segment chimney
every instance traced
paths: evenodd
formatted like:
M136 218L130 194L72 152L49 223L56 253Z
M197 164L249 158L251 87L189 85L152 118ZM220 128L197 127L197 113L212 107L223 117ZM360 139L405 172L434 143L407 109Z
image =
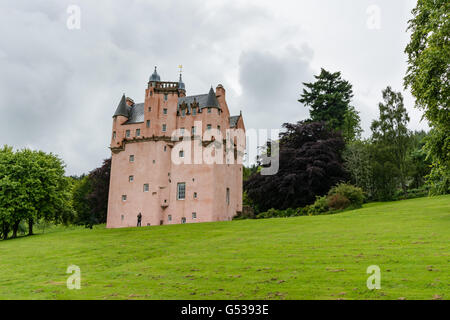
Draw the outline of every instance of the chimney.
M133 99L132 99L129 97L127 97L126 100L126 104L129 106L133 106L135 104Z
M223 86L221 85L223 84L219 84L216 88L216 95L219 100L219 97L223 99L225 98L225 90Z

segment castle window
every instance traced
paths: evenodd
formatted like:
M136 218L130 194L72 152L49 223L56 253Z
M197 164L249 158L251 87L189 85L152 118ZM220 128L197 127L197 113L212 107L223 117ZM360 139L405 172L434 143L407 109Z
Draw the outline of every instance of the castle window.
M167 148L167 146L164 146L164 152L166 152Z
M167 108L164 108L163 110L163 114L166 115L167 115L168 111L167 112Z
M149 192L149 184L144 184L143 187L143 192Z
M186 187L184 182L182 183L178 183L177 186L177 199L179 200L183 200L185 199L185 195Z
M129 158L129 162L134 162L134 159L135 161L134 155L130 155Z
M114 131L113 134L113 138L115 141L116 137L116 131Z
M193 197L195 199L197 199L197 192L194 192Z
M196 108L192 108L192 115L196 115L197 113L197 109Z
M186 222L186 218L184 217L182 217L181 222L183 224L187 223Z
M184 158L184 151L182 150L179 151L179 156L180 158Z
M218 129L220 132L221 126L219 124L217 127L217 131Z
M148 111L151 112L151 107L148 107Z
M172 215L168 215L168 221L172 221Z
M122 222L124 219L124 215L122 213L121 218Z
M192 219L196 219L197 217L196 212L193 212L192 215Z
M133 182L134 181L134 177L135 176L131 175L129 177L129 182Z
M153 94L152 90L151 92L150 90L149 95L152 96Z
M136 129L136 137L139 137L140 135L140 129Z
M168 95L166 92L164 95L164 101L167 101L168 99Z
M147 120L146 123L146 127L149 128L150 128L150 120Z
M127 200L127 196L126 195L122 195L122 201L126 201Z
M208 113L211 113L211 108L208 108Z
M180 129L180 135L183 136L184 136L185 128L183 127L181 128Z
M127 138L130 137L130 130L126 130L126 136Z
M185 109L182 109L182 116L183 118L186 114L186 113Z
M167 130L166 125L167 124L163 124L162 127L162 131L165 132L166 132L166 128Z
M230 190L228 187L226 190L226 202L228 206L230 203Z
M194 135L195 135L196 131L196 127L194 126L192 126L191 130L191 134Z
M207 124L207 130L211 130L212 126L211 124Z

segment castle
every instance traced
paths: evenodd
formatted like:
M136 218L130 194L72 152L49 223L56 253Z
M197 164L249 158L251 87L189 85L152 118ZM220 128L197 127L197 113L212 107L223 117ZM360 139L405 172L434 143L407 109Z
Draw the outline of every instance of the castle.
M187 96L181 74L178 82L161 81L156 69L150 77L145 93L144 103L134 103L133 99L123 95L114 114L110 148L112 153L111 171L107 218L107 228L137 226L139 218L141 226L230 220L242 210L242 156L245 149L245 128L242 115L231 116L226 101L225 89L219 84L215 91L211 88L207 94Z

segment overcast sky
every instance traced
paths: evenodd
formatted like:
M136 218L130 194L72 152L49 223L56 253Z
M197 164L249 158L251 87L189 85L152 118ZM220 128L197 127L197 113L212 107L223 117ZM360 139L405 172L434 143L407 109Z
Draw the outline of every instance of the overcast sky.
M422 113L414 107L411 95L403 90L402 80L406 69L406 57L403 51L408 39L406 29L411 9L416 5L414 0L371 0L219 1L208 0L162 1L20 0L1 0L0 5L0 144L39 149L60 155L67 165L67 174L81 174L101 165L103 159L110 156L108 146L111 136L112 116L123 92L138 102L144 101L144 90L155 65L163 80L174 81L178 79L178 65L183 64L183 76L188 95L207 93L211 85L223 84L227 91L227 101L233 115L242 110L246 128L279 128L282 123L298 121L308 117L308 110L298 102L303 82L312 80L322 67L332 71L341 71L344 78L353 84L354 96L353 104L360 113L365 137L370 134L370 123L378 114L378 103L381 99L381 90L389 85L404 94L407 109L411 118L410 129L427 129L426 123L420 120ZM68 29L67 21L72 15L66 11L70 5L77 5L81 10L80 29Z

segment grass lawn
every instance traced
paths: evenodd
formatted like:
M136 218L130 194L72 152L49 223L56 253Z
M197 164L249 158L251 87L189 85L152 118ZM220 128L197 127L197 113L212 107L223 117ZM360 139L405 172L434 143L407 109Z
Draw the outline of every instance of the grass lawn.
M360 209L332 215L163 226L119 229L106 229L100 225L91 230L78 227L55 228L43 234L0 242L0 299L400 299L450 299L450 195L383 203L371 203ZM371 265L378 265L381 270L381 289L369 291L366 285L366 268ZM68 290L66 268L73 264L81 267L81 290Z

